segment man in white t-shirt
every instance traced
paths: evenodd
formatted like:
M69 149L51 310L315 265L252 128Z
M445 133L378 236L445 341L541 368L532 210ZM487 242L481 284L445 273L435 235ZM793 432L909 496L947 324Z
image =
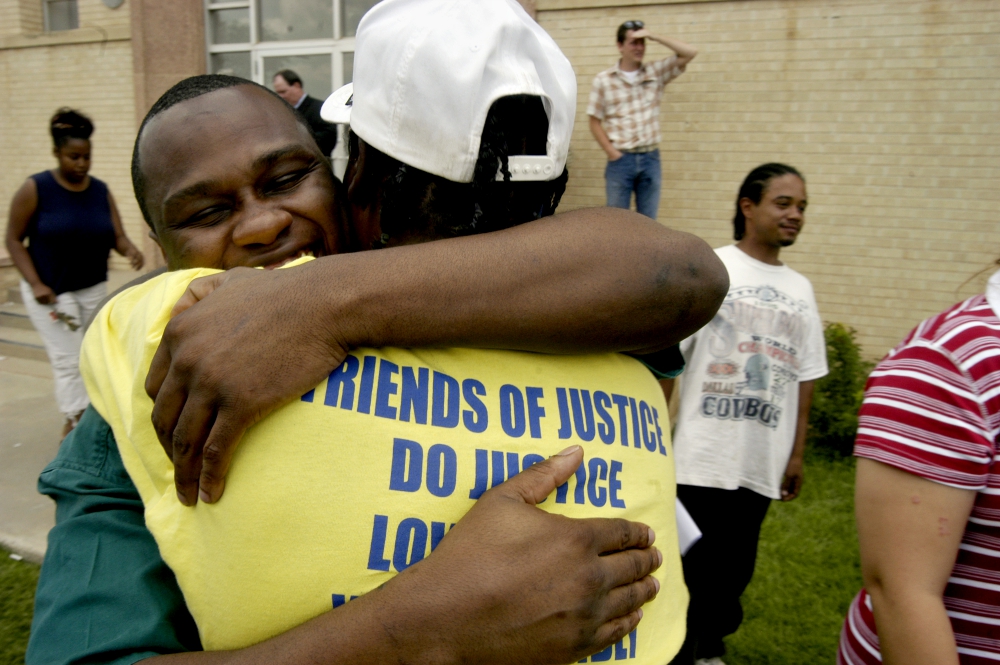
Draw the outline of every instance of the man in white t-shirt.
M742 620L741 595L752 577L761 525L772 499L793 500L801 491L806 431L814 381L828 373L822 325L810 280L779 261L780 250L794 243L802 228L807 201L804 178L793 168L782 164L764 164L746 177L737 199L733 234L738 243L715 250L729 272L731 288L714 321L680 344L687 364L683 375L674 444L679 496L704 534L684 558L685 580L691 593L687 639L674 664L723 665L723 637L736 631ZM674 383L664 379L663 386L668 400Z

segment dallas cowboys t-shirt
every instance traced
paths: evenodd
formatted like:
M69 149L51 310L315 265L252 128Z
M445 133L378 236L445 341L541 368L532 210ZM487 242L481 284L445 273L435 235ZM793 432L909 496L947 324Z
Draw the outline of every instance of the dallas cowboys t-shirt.
M780 498L780 486L793 447L797 416L799 383L820 378L828 372L822 325L810 280L785 265L775 266L753 259L734 244L715 250L730 274L730 288L722 307L709 324L680 345L687 364L681 383L680 406L674 440L677 483L725 489L747 488L770 498Z

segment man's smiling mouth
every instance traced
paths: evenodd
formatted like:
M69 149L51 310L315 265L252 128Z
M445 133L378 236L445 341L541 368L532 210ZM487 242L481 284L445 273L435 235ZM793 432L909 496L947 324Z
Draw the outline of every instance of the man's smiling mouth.
M267 270L277 269L293 261L306 256L315 258L316 254L312 249L304 249L286 258L274 263L262 266Z

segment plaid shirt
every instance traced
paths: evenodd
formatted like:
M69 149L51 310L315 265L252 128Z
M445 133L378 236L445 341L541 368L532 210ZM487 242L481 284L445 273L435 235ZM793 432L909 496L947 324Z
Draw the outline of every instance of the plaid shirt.
M622 74L618 64L598 74L593 82L586 113L601 121L604 129L612 143L619 150L638 150L655 148L661 140L659 121L659 109L664 87L672 80L683 73L684 69L675 65L677 58L673 57L643 65L634 83L630 83Z

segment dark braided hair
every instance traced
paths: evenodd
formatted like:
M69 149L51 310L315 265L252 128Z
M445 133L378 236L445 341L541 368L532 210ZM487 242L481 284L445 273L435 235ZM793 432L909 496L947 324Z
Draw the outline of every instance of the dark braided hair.
M733 220L734 230L734 238L737 242L744 237L746 220L740 205L741 199L748 198L756 204L759 204L767 187L772 179L789 174L795 175L805 183L805 179L800 172L791 166L779 163L767 163L754 169L747 175L740 188L735 205L735 215Z
M508 155L546 155L548 120L541 100L538 96L518 95L501 98L492 105L483 130L473 183L476 201L483 210L477 209L478 218L473 221L473 231L478 232L496 230L553 214L565 190L568 174L566 170L553 181L535 181L512 183L508 165ZM504 177L503 181L495 180L498 166ZM478 228L482 222L486 228Z
M548 120L541 98L527 95L502 97L494 103L488 112L480 142L479 154L471 183L456 183L407 165L369 146L374 159L364 167L382 173L381 216L382 237L377 244L383 246L391 240L411 235L436 238L453 237L498 230L553 214L564 192L568 176L567 170L554 180L537 182L512 182L508 164L508 155L546 155ZM357 150L357 136L351 136L351 150ZM495 180L499 168L504 177L502 181Z
M302 126L309 128L305 119L294 111L292 107L273 91L250 80L232 76L217 74L192 76L179 82L166 91L152 106L141 123L134 145L131 164L131 173L134 191L140 209L147 224L153 229L153 224L146 205L145 196L146 180L140 164L140 143L143 131L152 119L161 113L180 103L217 90L243 85L255 87L265 91L281 102Z
M93 122L84 115L68 107L62 107L55 112L50 121L50 131L56 150L62 147L71 139L89 140L94 130Z

